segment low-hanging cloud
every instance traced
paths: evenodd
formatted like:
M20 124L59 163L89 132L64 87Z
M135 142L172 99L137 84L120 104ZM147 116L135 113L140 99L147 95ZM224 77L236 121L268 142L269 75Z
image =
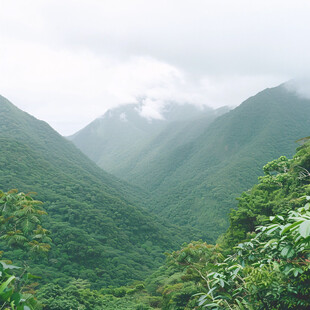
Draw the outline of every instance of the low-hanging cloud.
M215 1L195 0L148 1L136 0L131 1L119 0L108 1L88 0L41 1L37 0L13 0L1 3L0 18L0 93L28 112L47 121L56 129L65 135L73 133L110 108L127 103L136 103L142 97L145 102L142 115L160 117L160 112L167 101L217 107L224 105L235 106L264 88L275 86L290 79L306 75L310 68L310 55L306 52L310 47L310 41L306 39L310 29L308 19L310 12L310 1L255 1L237 0L233 2L226 0ZM309 87L304 82L303 93Z
M291 80L287 82L286 82L284 86L286 87L288 91L294 92L302 98L309 99L310 99L310 76L304 76L304 77Z

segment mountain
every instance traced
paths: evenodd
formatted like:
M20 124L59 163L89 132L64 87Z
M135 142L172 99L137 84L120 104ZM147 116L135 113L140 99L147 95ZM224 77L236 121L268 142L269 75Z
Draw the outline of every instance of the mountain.
M280 155L292 156L297 145L295 141L300 138L309 135L310 123L310 100L299 97L296 93L287 90L286 84L273 88L267 89L248 99L235 109L212 120L208 121L203 117L199 120L192 121L188 120L178 124L172 123L152 138L132 157L127 166L120 169L116 172L117 176L149 191L150 200L148 205L152 211L160 216L180 225L191 225L200 229L209 238L214 240L217 236L227 228L227 213L236 206L235 198L254 184L261 173L261 166Z
M190 232L178 228L153 215L141 206L145 195L141 190L122 181L103 171L76 148L72 143L61 136L46 123L38 120L17 108L5 98L0 96L0 187L4 192L14 188L26 192L37 192L35 198L44 202L44 208L49 214L44 220L44 224L52 233L53 245L48 257L43 260L38 260L34 272L43 276L44 281L51 281L63 284L69 281L72 277L89 279L96 287L111 285L121 285L133 279L142 279L163 261L163 252L177 246ZM6 254L11 259L20 261L26 258L23 252L6 250Z
M112 174L118 175L122 175L122 169L127 170L130 165L135 162L139 153L151 139L157 136L163 129L172 124L176 123L176 130L180 130L180 124L187 121L200 118L204 116L210 121L220 114L224 113L225 109L216 110L206 107L199 108L189 104L179 105L172 102L168 102L161 111L154 111L141 102L138 104L130 104L109 110L101 117L97 119L81 130L68 138L70 140L91 159L101 167Z
M183 144L178 155L187 157L158 184L154 178L150 186L154 197L160 193L161 203L155 206L157 214L173 219L178 223L190 223L210 233L226 229L227 224L223 221L230 209L236 206L235 198L254 184L261 173L260 167L269 161L282 155L290 157L294 154L297 139L309 135L310 125L310 100L301 98L297 94L287 91L285 85L265 90L243 102L240 106L216 119L194 142ZM142 186L144 181L142 174L138 177L130 178L133 183ZM175 163L172 158L171 165Z

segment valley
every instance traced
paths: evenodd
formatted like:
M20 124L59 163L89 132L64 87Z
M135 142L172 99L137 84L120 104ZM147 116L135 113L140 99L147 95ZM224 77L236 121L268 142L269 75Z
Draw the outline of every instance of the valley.
M254 292L244 293L242 284L225 277L233 269L242 281L254 281L252 272L263 272L263 269L245 269L238 267L241 259L246 266L252 266L248 254L265 269L270 267L258 253L249 249L247 244L258 242L254 231L259 224L272 233L271 227L282 229L272 217L287 222L285 227L298 227L302 235L303 249L292 241L279 240L279 253L267 253L296 260L296 265L287 266L284 259L279 267L285 279L269 276L284 289L279 293L300 303L300 309L307 309L309 303L305 297L308 291L302 279L309 281L308 270L302 261L308 246L308 207L304 207L309 196L309 144L307 137L310 126L310 101L287 89L285 85L264 90L250 98L234 109L222 108L218 109L204 108L168 103L161 119L149 120L139 114L139 106L129 105L112 110L72 136L64 138L47 124L18 109L4 97L0 97L0 169L1 205L1 219L5 219L5 198L15 194L9 190L16 188L43 202L42 224L50 233L48 254L31 257L16 244L14 248L2 237L3 259L13 261L16 265L29 264L31 273L39 275L37 297L47 310L68 309L191 309L198 304L219 309L226 303L247 307L254 304L261 307L262 298L258 298ZM285 273L286 268L297 268L293 279L303 290L297 297L285 286L290 275ZM240 294L240 299L215 297L207 292L209 285L213 285L212 290L218 294ZM244 254L233 254L238 244L243 245ZM8 232L6 236L20 236L21 231ZM274 300L268 297L265 302L272 305ZM293 223L297 211L300 221ZM221 278L213 278L215 270ZM223 262L228 265L230 269L223 269ZM230 259L231 254L236 256L237 261ZM283 300L282 308L290 301ZM18 217L21 211L11 214ZM9 272L3 264L3 272ZM264 249L268 249L268 243L264 244Z

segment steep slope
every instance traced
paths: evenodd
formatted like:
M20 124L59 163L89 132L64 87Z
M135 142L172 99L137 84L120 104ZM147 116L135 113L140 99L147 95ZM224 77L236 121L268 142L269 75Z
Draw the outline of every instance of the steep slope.
M141 279L163 260L163 252L177 245L184 236L184 232L151 215L143 208L135 206L134 202L142 199L144 194L136 188L118 180L100 169L76 148L73 144L62 137L47 124L18 109L4 98L0 96L0 172L0 188L5 191L15 187L24 192L33 191L38 193L36 198L45 202L44 207L49 214L45 219L45 225L51 230L54 244L48 258L37 262L37 272L43 276L44 281L66 282L72 277L88 279L98 287L114 284L121 285L133 279ZM25 258L20 251L7 252L12 258L21 260Z
M180 123L193 119L202 118L205 114L208 119L214 119L220 112L206 107L200 108L187 104L183 105L179 105L169 102L156 117L150 118L154 111L149 112L143 103L127 105L107 111L102 117L97 119L81 130L72 136L68 137L78 148L105 170L116 175L121 175L132 167L136 161L140 151L144 151L145 146L165 128L176 122L176 130L179 130ZM145 110L151 115L148 117L143 114Z
M224 230L227 224L225 219L228 211L236 205L234 198L253 185L261 173L260 168L263 164L281 155L292 156L296 147L295 140L301 137L308 136L310 128L310 100L301 98L297 94L287 91L285 85L265 90L255 96L248 99L237 108L218 118L193 142L182 145L178 154L185 154L186 159L172 171L159 183L154 180L149 186L154 196L161 197L157 204L153 206L153 210L177 223L185 224L189 223L204 230L209 234L215 235ZM127 176L131 181L138 185L143 186L143 177L141 175L134 178ZM175 161L171 161L171 166L175 165Z
M137 183L137 179L140 186L148 190L152 190L161 184L167 176L183 163L191 152L190 146L208 127L217 117L230 111L226 106L222 108L198 115L192 119L175 121L170 123L161 130L156 136L152 138L141 148L136 151L131 158L121 165L114 171L115 175L125 179L130 182Z
M256 181L261 172L260 167L265 163L281 155L292 156L296 147L295 141L301 137L309 135L310 123L310 100L301 98L292 91L288 91L284 84L271 89L267 89L248 99L235 109L213 120L205 115L199 119L171 123L136 151L126 163L114 171L118 176L149 191L150 195L149 207L157 214L175 223L183 225L191 225L200 229L209 239L213 240L227 228L227 215L230 209L236 206L235 198L243 191L251 187Z

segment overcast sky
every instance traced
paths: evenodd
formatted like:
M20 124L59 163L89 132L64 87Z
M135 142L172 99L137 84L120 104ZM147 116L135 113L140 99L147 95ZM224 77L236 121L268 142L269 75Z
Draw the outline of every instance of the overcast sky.
M146 102L162 102L172 100L182 103L204 104L215 107L226 105L235 106L250 96L267 87L272 87L293 78L301 78L309 75L310 63L310 0L304 0L233 0L140 0L19 0L0 0L0 93L20 108L47 122L63 135L71 134L80 129L112 107L122 104L135 102L140 97L147 98Z

